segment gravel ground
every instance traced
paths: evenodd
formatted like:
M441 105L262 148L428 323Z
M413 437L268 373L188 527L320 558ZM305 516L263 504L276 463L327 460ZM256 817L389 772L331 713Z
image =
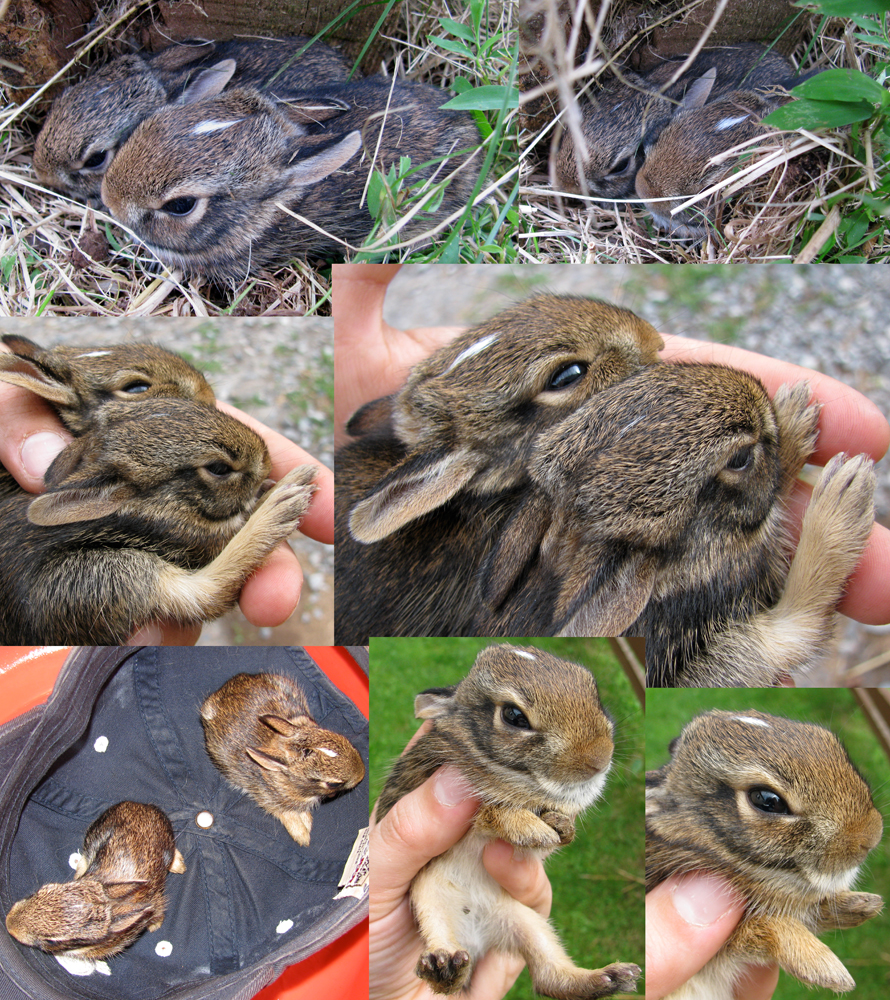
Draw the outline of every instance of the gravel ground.
M48 318L41 321L6 319L0 325L3 333L18 333L44 345L152 341L182 354L206 375L219 399L238 407L298 444L329 467L333 467L333 367L332 320L323 318L237 319L212 320L202 319L92 320ZM203 629L200 645L261 644L327 645L333 642L333 549L298 533L289 540L301 562L305 578L300 604L289 622L275 629L255 629L237 610Z
M638 312L664 332L729 343L820 371L856 388L890 416L890 276L884 267L817 265L802 267L779 263L750 267L683 267L679 265L545 265L501 266L405 265L387 291L385 315L388 322L398 327L474 324L537 291L569 292L608 299ZM890 684L890 630L862 626L842 618L838 652L805 680L811 684L862 684L870 686ZM876 466L879 478L876 502L878 521L890 528L890 459L886 458ZM876 656L887 660L877 669L840 676Z

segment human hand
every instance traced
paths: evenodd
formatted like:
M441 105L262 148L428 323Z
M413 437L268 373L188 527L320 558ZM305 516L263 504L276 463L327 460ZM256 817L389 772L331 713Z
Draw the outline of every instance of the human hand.
M54 458L73 438L63 427L51 406L35 394L5 383L0 383L0 461L25 490L34 493L44 492L44 474ZM303 576L298 562L291 548L282 542L273 552L265 564L245 584L238 602L246 616L256 627L273 627L285 621L298 605ZM277 479L299 464L309 463L318 466L318 488L300 528L304 534L328 544L333 543L333 473L310 455L284 437L234 407L219 402L218 407L245 423L265 439L272 461L272 478ZM149 624L129 639L132 645L193 645L200 635L200 627L187 627L161 622Z
M400 799L379 824L372 819L370 838L371 861L374 874L370 905L370 1000L428 1000L434 995L426 983L415 976L414 969L424 948L409 907L408 890L411 880L428 861L452 847L468 829L479 802L455 768L443 767L417 789ZM497 840L486 846L482 860L489 873L512 897L548 916L551 902L550 885L540 861L531 857L515 857L513 846ZM479 961L474 971L471 988L462 995L468 1000L499 1000L504 997L525 965L521 958L500 953L489 953Z
M646 895L646 1000L660 1000L685 983L707 963L726 942L742 916L744 905L733 897L727 883L713 875L696 873L689 875L669 878ZM770 1000L778 982L778 968L752 965L747 967L735 990L736 1000Z

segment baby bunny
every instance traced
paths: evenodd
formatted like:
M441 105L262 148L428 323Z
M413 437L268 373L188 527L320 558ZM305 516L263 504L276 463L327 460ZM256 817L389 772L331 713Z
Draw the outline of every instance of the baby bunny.
M413 368L403 389L390 398L368 404L352 417L347 430L358 438L337 452L336 641L365 642L368 635L460 635L477 610L478 598L471 581L527 478L526 463L534 436L552 426L600 390L657 359L664 342L652 326L629 311L582 297L541 295L509 309L461 335Z
M266 265L298 257L343 255L345 244L360 245L374 226L363 193L371 166L383 170L409 156L420 177L437 184L455 173L435 211L420 214L402 234L420 233L467 203L478 175L478 164L460 169L480 144L479 133L469 114L440 110L448 95L434 87L378 77L321 89L320 93L281 103L246 88L229 91L218 98L164 111L141 123L120 152L103 180L102 197L117 219L128 226L165 264L220 280L242 277ZM310 224L299 221L282 208L306 218Z
M355 787L364 779L365 769L359 753L343 735L319 727L312 718L303 692L291 678L282 675L242 673L232 678L205 700L200 710L208 755L232 785L246 794L268 813L280 820L294 840L302 846L309 846L312 822L311 810L323 800Z
M787 101L787 96L750 91L735 91L725 97L703 106L694 100L682 103L682 109L664 129L646 156L645 162L637 174L635 184L637 196L644 200L658 227L681 237L695 238L706 235L715 218L715 195L675 214L670 213L688 198L705 190L732 171L738 163L738 157L714 164L712 159L740 144L761 137L778 134L759 120ZM758 148L756 143L745 147L745 151Z
M167 871L182 873L186 870L182 855L175 847L173 830L167 815L155 805L126 801L110 807L90 825L86 833L74 879L68 883L46 884L33 895L14 904L5 919L8 932L21 943L64 957L99 960L111 957L131 945L144 930L155 931L162 926L166 907L164 891Z
M314 492L315 466L297 466L267 492L255 510L249 513L272 467L264 441L245 425L213 407L189 400L156 397L137 405L117 400L104 403L96 429L76 438L55 458L45 477L47 491L37 497L21 489L7 472L0 475L0 516L5 528L0 544L0 637L7 644L121 645L138 628L157 618L192 625L218 617L233 605L244 582L280 541L296 528Z
M475 963L490 950L520 954L527 962L535 990L542 995L569 1000L586 1000L635 989L639 966L616 962L596 971L575 967L547 920L509 895L489 876L481 861L485 844L499 838L543 858L574 839L576 817L600 797L612 760L614 723L600 702L596 682L588 669L535 648L494 644L480 653L467 677L458 686L422 691L415 700L415 716L432 720L432 728L411 745L396 763L376 806L377 823L404 796L446 763L458 768L482 801L469 831L453 848L429 862L412 881L409 898L425 949L414 972L437 994L454 994L470 987Z
M836 456L823 471L805 515L797 551L789 569L787 503L794 482L815 444L818 407L810 405L807 384L781 387L773 402L754 375L719 365L675 364L645 368L601 393L535 441L529 461L530 476L540 491L530 490L503 531L482 572L482 600L493 612L480 611L471 634L645 635L648 686L772 685L788 671L808 667L833 634L836 604L863 551L873 520L874 473L869 459Z
M64 91L56 99L35 144L34 166L41 182L82 200L99 197L102 179L117 151L140 122L163 107L190 103L220 93L226 85L252 85L282 97L347 79L351 64L342 54L318 41L297 58L292 58L309 41L309 37L222 42L188 42L172 46L154 55L133 54L120 57Z
M587 191L583 192L579 177L575 141L568 130L563 134L556 160L556 179L560 190L617 199L633 196L635 177L663 128L669 124L680 101L712 101L742 88L794 87L813 74L796 75L792 65L779 54L753 42L702 51L677 82L669 83L685 57L661 63L643 77L624 69L622 74L631 86L615 79L583 105L581 129L586 141L582 157Z
M28 389L52 403L67 428L77 436L94 427L99 409L109 400L126 400L139 403L151 398L175 396L214 406L215 396L203 375L178 355L152 344L124 344L99 347L58 346L46 350L23 336L5 335L0 338L11 353L0 352L0 380Z
M880 912L883 901L879 895L851 891L860 867L882 836L882 821L867 786L833 733L821 727L752 711L710 711L693 719L671 745L671 762L646 775L646 851L647 891L673 875L705 869L726 878L747 906L746 914L723 948L698 974L670 995L670 1000L732 1000L735 982L746 963L777 964L803 982L844 993L856 985L840 960L815 934L854 927Z

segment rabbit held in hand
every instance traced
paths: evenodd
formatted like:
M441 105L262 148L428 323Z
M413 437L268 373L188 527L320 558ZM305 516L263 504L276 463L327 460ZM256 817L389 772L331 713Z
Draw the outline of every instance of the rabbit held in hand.
M457 635L466 633L479 601L472 580L527 479L527 457L535 435L552 426L600 390L641 367L656 362L663 342L652 326L629 311L596 300L573 296L540 295L506 310L460 336L413 368L403 389L391 397L369 403L354 415L347 428L357 439L337 451L336 641L366 642L368 635Z
M23 944L65 957L99 960L111 957L130 945L144 930L155 931L162 925L166 908L165 885L167 871L179 873L186 871L184 860L174 844L174 833L167 815L155 805L126 801L109 808L91 824L86 833L73 881L44 885L33 895L14 904L5 919L8 932Z
M633 196L635 177L659 136L684 100L701 104L718 99L736 90L781 87L789 89L814 74L797 75L791 64L779 54L753 42L702 51L676 82L670 82L686 57L667 61L641 76L626 69L621 72L627 83L615 79L583 104L581 128L585 141L582 156L584 186L579 178L577 146L570 131L564 132L556 158L556 179L560 190L617 199Z
M642 635L646 637L647 683L651 686L771 685L788 672L811 664L832 635L836 605L861 555L873 523L874 474L869 459L836 457L824 470L805 515L797 551L788 569L788 502L794 482L815 444L818 414L805 384L781 388L773 402L755 376L719 365L675 364L650 367L601 392L560 424L538 436L528 462L534 484L503 531L483 570L482 597L490 611L480 611L476 634Z
M94 426L100 410L107 401L125 400L138 405L148 399L173 396L213 405L216 397L204 376L181 357L154 344L124 344L90 347L59 346L45 349L26 338L16 335L5 335L0 338L10 353L0 351L0 380L27 389L52 403L67 428L75 435L83 434Z
M208 755L232 785L246 794L268 813L280 820L292 838L302 846L309 846L312 824L312 809L322 801L357 786L364 779L365 769L359 753L344 736L320 727L311 717L304 694L296 682L284 675L242 673L232 678L203 702L201 716Z
M41 182L83 200L99 197L102 179L115 155L140 122L164 107L187 104L219 93L228 85L252 85L273 95L290 96L346 79L352 65L342 54L318 41L294 60L295 54L311 40L305 36L296 38L237 40L226 42L187 42L169 47L156 54L130 54L118 58L67 89L56 98L35 144L34 166Z
M218 617L233 605L244 582L280 541L296 528L314 492L315 466L297 466L263 495L256 509L249 513L272 467L264 441L245 425L213 407L189 400L155 397L135 406L121 399L104 403L96 428L72 441L54 460L45 477L47 491L37 497L21 489L7 472L0 475L0 515L6 528L0 546L0 636L8 644L43 644L122 645L135 630L156 618L192 625Z
M608 996L634 988L641 969L632 963L614 963L597 970L580 969L570 960L546 918L515 900L492 879L481 862L485 844L499 838L543 858L574 838L576 817L600 797L612 760L614 724L599 700L596 682L588 669L535 648L502 644L481 651L467 677L456 686L422 691L415 700L415 716L432 721L432 728L413 743L397 761L378 801L376 815L378 824L397 801L445 764L458 768L482 802L470 829L457 844L425 865L410 884L410 902L423 942L423 952L415 971L435 993L452 994L470 988L475 964L489 951L520 954L528 964L535 990L546 996L576 1000Z
M346 244L359 245L374 227L363 193L370 169L386 169L408 156L420 177L438 183L455 173L434 213L421 212L402 234L422 232L467 203L479 173L479 132L467 113L440 110L449 95L428 85L375 78L321 88L318 94L278 103L251 89L237 89L187 107L165 110L142 123L119 153L103 180L102 197L116 218L128 226L165 264L220 280L240 278L267 265L296 257L343 255ZM308 219L312 226L299 221L279 206ZM475 150L476 160L463 166Z
M827 931L855 927L880 912L883 901L879 895L851 891L861 865L882 836L882 821L866 784L835 735L823 727L747 710L708 712L693 719L671 745L671 761L646 776L646 891L673 875L706 870L724 877L746 904L746 913L721 952L685 985L670 995L670 1000L731 1000L735 981L746 963L774 964L806 983L841 992L852 990L855 982L837 956L814 935Z

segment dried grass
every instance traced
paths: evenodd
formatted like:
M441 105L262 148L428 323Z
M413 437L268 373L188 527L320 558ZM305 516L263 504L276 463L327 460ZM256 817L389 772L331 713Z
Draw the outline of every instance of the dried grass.
M717 226L706 239L696 241L660 234L639 199L618 202L560 192L552 184L555 154L564 128L572 129L576 147L581 147L579 98L601 78L607 79L618 63L638 47L649 28L675 17L680 6L687 13L708 0L692 0L684 5L659 5L649 12L644 29L629 33L626 0L603 0L596 22L583 0L572 0L577 12L584 12L592 40L580 65L576 66L573 52L580 51L576 30L566 46L561 30L548 31L529 58L538 61L539 76L550 81L522 95L525 107L550 100L554 114L538 113L533 127L521 132L520 200L529 225L529 258L545 262L718 263L792 260L803 263L813 260L837 227L841 217L839 210L826 208L826 199L842 192L868 192L876 187L877 170L886 171L888 166L863 162L854 156L848 131L776 133L750 149L742 173L734 172L694 199L719 203ZM854 67L868 72L880 56L853 39L853 25L840 19L829 21L793 54L801 70ZM806 242L800 233L821 213L828 218ZM885 229L884 240L866 249L876 257L890 253L890 240ZM560 5L559 0L537 0L552 12ZM647 15L633 8L634 24ZM548 13L548 27L558 20Z

